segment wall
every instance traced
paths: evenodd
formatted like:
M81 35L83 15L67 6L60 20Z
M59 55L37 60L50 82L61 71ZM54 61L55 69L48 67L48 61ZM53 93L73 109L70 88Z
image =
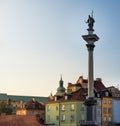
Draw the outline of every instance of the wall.
M117 122L118 123L119 122L120 124L120 100L114 99L113 100L113 122Z

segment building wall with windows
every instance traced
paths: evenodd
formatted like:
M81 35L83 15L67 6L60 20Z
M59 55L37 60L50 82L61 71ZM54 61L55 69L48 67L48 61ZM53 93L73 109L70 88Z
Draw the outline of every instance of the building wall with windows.
M85 121L85 106L84 106L82 101L63 101L65 102L61 102L60 107L61 105L60 114L60 118L61 116L60 121L60 125L63 126L76 126L80 125L82 121Z
M102 121L101 115L102 117L101 108L102 107L101 104L102 106L101 102L101 98L96 98L97 102L96 109L96 121L98 124L98 126L101 126L101 119Z
M82 101L60 101L62 102L58 102L46 103L46 124L53 125L51 124L55 124L57 126L76 126L80 125L82 121L85 121L85 106L84 106Z
M56 126L59 126L60 121L59 118L60 114L59 116L60 113L59 112L60 106L59 108L60 104L59 102L54 102L56 101L52 102L46 103L45 112L45 120L46 118L45 123L49 125L56 124Z
M110 97L103 97L102 100L102 126L107 126L109 122L110 124L112 121L112 107L113 109L112 104L112 98Z

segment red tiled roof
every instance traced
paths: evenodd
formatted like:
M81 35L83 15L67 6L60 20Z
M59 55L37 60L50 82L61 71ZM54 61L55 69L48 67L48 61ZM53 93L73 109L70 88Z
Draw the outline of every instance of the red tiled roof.
M84 94L85 94L85 90L82 88L81 88L75 92L71 93L71 97L70 95L69 100L77 100L84 101L86 98Z
M84 94L85 94L85 89L83 88L78 89L77 91L73 92L69 95L65 94L69 97L66 99L65 100L65 96L61 96L63 97L57 99L57 101L67 101L71 100L69 101L73 100L74 101L75 100L84 101L86 98ZM54 102L54 101L53 100L53 102Z
M24 116L20 115L22 116L12 115L1 115L0 118L0 126L46 126L46 125L42 123L37 120L36 115L28 115Z
M106 89L106 88L102 82L100 81L94 81L94 87L97 92L101 91Z
M37 109L44 110L45 108L46 107L42 104L32 99L33 100L28 101L25 105L25 107L27 110L30 109Z
M76 86L80 86L84 88L84 87L88 87L88 80L87 79L83 79L84 78L80 76L76 84L69 83L68 86L69 87ZM95 91L97 91L98 92L106 89L105 85L100 81L96 80L94 82L94 87ZM82 78L82 83L80 83L80 78L81 80Z
M70 83L68 83L68 87L78 86L81 87L81 84L79 83L74 84Z

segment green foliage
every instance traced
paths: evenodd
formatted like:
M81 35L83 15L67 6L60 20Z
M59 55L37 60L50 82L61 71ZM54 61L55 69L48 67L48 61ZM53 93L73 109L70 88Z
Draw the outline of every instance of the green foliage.
M13 110L13 107L5 102L3 101L1 102L0 103L0 113L12 114Z

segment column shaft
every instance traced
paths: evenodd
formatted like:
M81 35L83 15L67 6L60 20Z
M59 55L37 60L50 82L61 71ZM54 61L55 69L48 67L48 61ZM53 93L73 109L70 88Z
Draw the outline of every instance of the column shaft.
M88 44L86 45L88 49L88 97L94 97L94 70L93 65L94 67L93 62L93 50L95 46L94 44Z

